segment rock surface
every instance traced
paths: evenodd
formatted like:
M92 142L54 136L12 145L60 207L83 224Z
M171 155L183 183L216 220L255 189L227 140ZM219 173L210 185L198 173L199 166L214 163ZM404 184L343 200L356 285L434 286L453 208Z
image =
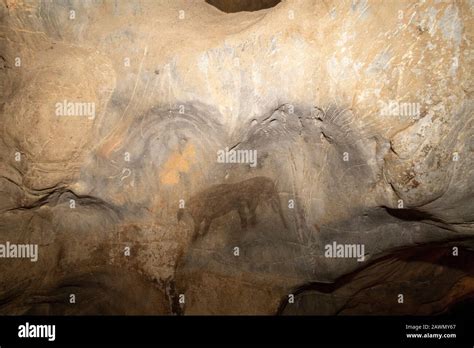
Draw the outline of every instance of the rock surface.
M274 1L75 1L29 2L5 0L1 3L2 26L0 68L2 87L0 161L0 242L38 244L39 260L0 258L0 312L6 314L275 314L312 314L438 313L461 299L474 297L472 253L474 231L473 50L473 3L468 1ZM293 291L311 284L336 284L353 272L367 278L362 282L352 278L345 287L333 286L326 295L313 289L308 303L298 294L296 310L280 304ZM363 257L327 257L328 244L363 246ZM413 294L419 281L433 275L443 274L437 294ZM243 157L243 164L219 159L219 154L231 151L256 151L255 161ZM244 181L265 176L273 185L248 189ZM393 267L409 268L400 287L390 280L401 277ZM455 258L470 260L459 272L444 264L462 265ZM373 296L382 298L383 306L365 304ZM395 306L399 292L405 293L405 307ZM418 260L415 246L426 245ZM70 294L76 295L75 308L70 308ZM403 260L397 259L397 250L405 250Z

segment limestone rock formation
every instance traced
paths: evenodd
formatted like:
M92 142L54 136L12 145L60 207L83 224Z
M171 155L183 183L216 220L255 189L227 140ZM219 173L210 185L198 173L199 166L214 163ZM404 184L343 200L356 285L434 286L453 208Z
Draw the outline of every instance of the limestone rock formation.
M257 0L61 1L3 0L0 5L2 22L0 65L1 83L0 206L0 314L240 314L436 314L474 296L473 244L474 240L473 5L471 1L377 1ZM268 185L247 186L246 181L261 176ZM419 284L436 283L428 292ZM29 257L37 245L37 261ZM404 294L404 306L397 302L400 294Z

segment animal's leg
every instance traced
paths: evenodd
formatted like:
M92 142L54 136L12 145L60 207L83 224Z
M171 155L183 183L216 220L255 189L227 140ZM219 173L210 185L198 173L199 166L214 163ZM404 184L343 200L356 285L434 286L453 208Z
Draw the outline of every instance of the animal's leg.
M204 227L202 232L201 235L205 235L209 231L212 220L209 218L205 218L204 223Z
M241 227L242 229L246 229L247 227L247 215L245 209L245 205L243 204L239 206L238 211L240 217L241 223Z
M195 237L199 234L202 220L193 219L194 221L194 235Z
M275 212L279 213L281 219L286 230L287 228L288 230L288 226L285 218L283 212L280 201L278 196L274 196L271 201L271 203L272 207Z
M256 210L258 203L258 202L256 199L252 201L251 200L248 206L249 208L249 216L250 214L249 220L251 225L256 225L257 223Z
M196 241L199 235L201 225L201 221L196 221L195 219L194 224L194 233L192 239L193 242Z

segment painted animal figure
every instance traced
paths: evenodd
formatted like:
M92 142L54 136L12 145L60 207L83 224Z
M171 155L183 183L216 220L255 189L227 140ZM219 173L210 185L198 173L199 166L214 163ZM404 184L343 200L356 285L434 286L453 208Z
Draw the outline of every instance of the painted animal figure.
M270 179L266 177L255 177L250 179L235 183L214 185L198 193L187 201L184 209L179 209L177 215L178 221L181 221L185 212L191 216L194 222L194 239L199 235L205 235L209 230L211 224L214 219L227 214L233 211L237 211L240 217L241 225L241 229L246 229L248 224L255 225L257 222L256 210L258 205L264 202L269 203L273 210L279 214L285 229L287 225L276 189L274 182ZM204 227L200 227L204 222Z

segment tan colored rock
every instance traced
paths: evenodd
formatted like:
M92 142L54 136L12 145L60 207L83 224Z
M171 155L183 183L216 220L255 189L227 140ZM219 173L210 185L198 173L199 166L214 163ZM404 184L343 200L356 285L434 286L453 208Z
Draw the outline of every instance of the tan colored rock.
M85 271L95 267L100 281L89 296L114 286L117 268L145 283L141 292L164 297L162 305L139 310L193 314L272 314L290 289L312 282L333 282L397 248L461 239L460 244L467 247L472 243L474 213L473 202L472 5L467 1L280 1L207 1L51 2L29 3L8 0L0 5L4 31L0 61L1 87L0 241L39 243L40 263L26 271L28 261L0 261L0 300L20 291L56 293L64 276L71 274L87 282ZM210 217L210 232L194 240L192 218L177 221L177 214L191 197L214 185L240 182L258 175L273 180L289 228L284 227L269 200L255 197L257 222L241 229L251 202L233 202L228 214ZM325 246L335 242L365 246L364 262L353 257L325 258ZM217 152L226 149L257 151L257 165L217 162ZM29 306L23 296L0 311L15 314L47 311L68 314L67 309ZM135 314L98 296L97 307ZM182 309L176 302L178 293L186 291L188 302ZM29 279L45 279L45 283L29 283ZM90 307L74 314L94 313ZM468 294L472 282L462 284ZM447 306L460 297L448 297ZM57 113L64 101L67 110ZM377 272L389 272L389 268L380 267Z

